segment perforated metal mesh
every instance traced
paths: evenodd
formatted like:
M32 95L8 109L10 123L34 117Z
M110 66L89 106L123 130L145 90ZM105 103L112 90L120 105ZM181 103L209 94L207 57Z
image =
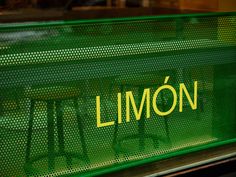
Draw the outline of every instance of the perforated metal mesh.
M0 133L1 137L0 150L0 176L32 176L91 175L148 162L231 142L236 140L236 41L236 19L235 14L210 14L161 17L151 17L124 19L72 22L59 23L4 25L0 27ZM175 110L166 116L160 116L153 110L153 98L158 88L164 85L165 77L169 76L168 85L172 86L176 91L178 98ZM145 89L150 89L150 118L146 118L146 101L140 120L136 120L134 109L130 104L131 122L126 122L127 101L126 94L132 92L135 103L138 109ZM192 100L194 96L194 81L198 81L197 94L197 109L193 110L187 97L183 96L183 112L179 112L180 84L184 83ZM158 108L164 112L169 110L174 100L170 90L162 90L155 101ZM121 114L122 122L118 122L118 93L121 93ZM98 111L98 105L100 105L101 123L109 123L112 125L97 127ZM95 100L100 96L100 104Z

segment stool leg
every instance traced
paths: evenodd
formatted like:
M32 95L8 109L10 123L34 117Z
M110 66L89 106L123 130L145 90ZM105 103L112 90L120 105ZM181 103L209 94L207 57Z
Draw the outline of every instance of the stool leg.
M28 163L30 159L30 151L32 138L33 122L33 117L35 106L35 102L36 101L32 100L30 102L30 112L28 126L27 140L26 151L26 163Z
M116 158L118 157L118 153L116 147L117 143L118 131L118 116L117 119L115 121L114 133L113 138L113 144L112 145L114 149ZM123 93L125 89L124 85L121 85L119 89L120 89L120 93Z
M55 103L56 109L56 113L57 123L58 139L59 149L59 153L65 154L64 153L65 149L64 140L63 123L63 109L61 103L61 101L56 101L56 105Z
M145 119L141 117L142 118L138 121L138 125L139 137L139 151L143 151L145 146Z
M83 119L80 116L78 103L78 99L76 98L73 99L74 105L74 107L76 111L76 115L79 131L79 132L81 140L83 153L88 163L89 163L89 160L87 150L85 139L84 134L83 124L81 119Z
M112 136L114 137L113 140L113 147L115 147L117 143L117 139L118 129L118 117L115 121L114 135Z
M145 146L145 119L144 114L146 111L145 105L144 107L141 115L140 121L139 119L138 124L139 140L139 151L143 151ZM140 107L142 98L142 94L140 93L143 93L144 89L143 87L139 87L138 90L139 103L139 107Z
M48 131L48 165L49 171L53 171L55 167L55 158L54 151L55 153L54 144L54 101L47 101L47 115Z
M118 129L118 116L115 121L115 125L113 139L112 146L115 153L114 156L115 154L115 159L118 160L119 158L119 149L117 149L117 143Z
M65 145L64 134L63 129L64 131L63 124L63 110L62 101L56 101L56 113L57 123L58 139L59 149L59 153L63 154L61 155L66 155L65 152ZM66 156L66 162L68 167L72 166L72 160L70 156Z
M165 129L168 141L170 144L170 134L168 120L168 116L164 116ZM166 108L164 97L164 95L165 94L161 93L162 107L165 112Z
M4 114L3 101L4 100L0 98L0 116L3 116Z

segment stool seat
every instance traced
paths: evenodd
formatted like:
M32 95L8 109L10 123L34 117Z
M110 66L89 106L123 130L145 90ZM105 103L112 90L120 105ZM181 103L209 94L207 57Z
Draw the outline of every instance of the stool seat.
M114 80L114 84L121 85L136 87L141 86L150 86L163 84L164 80L163 77L158 76L153 74L146 74L140 75L140 74L138 75L133 75L126 77L119 77Z
M35 88L26 90L25 93L26 97L31 99L34 100L39 101L56 100L63 100L78 97L79 95L79 89L75 87L57 86L53 86L55 87L49 87Z
M165 122L165 126L166 138L161 137L155 134L152 134L145 131L145 118L141 114L141 118L138 122L138 133L133 134L131 135L127 135L123 137L118 137L118 120L116 120L114 135L113 142L113 148L116 154L116 158L121 153L129 153L131 152L127 152L127 150L122 147L123 142L129 140L133 141L134 140L138 140L138 148L140 152L144 151L145 147L145 141L150 139L153 143L152 144L155 149L159 147L159 141L167 142L171 147L169 128L168 121L167 123L168 119L166 116L164 120ZM137 93L138 97L137 101L137 105L140 105L142 97L142 94L145 88L156 88L162 84L164 83L165 78L163 75L151 74L139 74L137 75L131 75L127 77L119 77L115 79L114 80L113 84L119 87L121 92L125 92L125 87L129 87L138 88ZM162 95L161 99L161 103L160 103L164 110L165 104L164 95Z

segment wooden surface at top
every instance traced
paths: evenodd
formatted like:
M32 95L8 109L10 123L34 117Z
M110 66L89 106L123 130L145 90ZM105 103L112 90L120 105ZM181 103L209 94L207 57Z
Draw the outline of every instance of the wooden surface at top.
M97 7L92 8L84 7L77 8L79 7L73 9L76 9L71 11L66 11L62 9L30 9L32 8L25 9L21 9L13 11L0 10L0 23L15 22L38 21L64 20L92 19L103 18L116 18L120 17L143 16L155 15L170 14L178 14L189 13L204 12L202 11L185 11L173 9L154 8L148 7L125 8Z

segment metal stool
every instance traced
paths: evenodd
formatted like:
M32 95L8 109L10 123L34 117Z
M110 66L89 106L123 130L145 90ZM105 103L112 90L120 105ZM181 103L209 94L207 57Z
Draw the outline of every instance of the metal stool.
M55 157L59 157L63 156L66 158L66 162L68 169L72 164L72 159L76 158L86 163L89 163L89 158L87 152L84 135L82 121L78 109L78 95L79 93L77 87L70 87L58 86L56 87L47 87L43 88L31 89L26 92L26 97L30 99L30 112L28 125L28 129L26 151L26 158L25 169L26 173L32 173L34 169L32 168L33 163L39 160L47 158L48 160L48 170L51 172L55 169ZM35 103L41 101L46 102L47 112L47 132L48 140L47 147L48 153L39 155L34 157L30 157L32 136L33 130L33 123L35 107ZM74 110L75 108L81 143L83 154L78 153L74 152L67 152L65 149L65 144L63 124L63 113L62 102L66 100L73 100ZM54 136L54 112L56 113L57 125L56 124L57 130L59 151L55 153Z
M159 142L160 140L165 141L171 146L170 135L168 121L168 116L165 116L164 119L165 126L166 138L163 138L154 134L146 133L145 130L145 119L142 114L140 119L138 122L138 134L130 135L126 136L122 138L118 138L118 119L116 120L115 125L114 135L113 142L113 148L116 154L116 158L119 153L125 153L126 150L122 148L121 143L126 140L131 139L138 139L139 141L139 151L143 151L145 146L145 139L152 139L154 148L158 148L159 146ZM120 92L122 93L125 91L125 87L127 87L138 88L138 92L139 96L138 103L137 105L140 106L143 90L146 88L153 88L158 87L163 78L157 77L154 75L140 75L136 77L132 76L131 80L130 79L119 77L121 78L116 79L114 84L120 88ZM164 110L166 106L164 99L165 95L163 93L161 96L161 105ZM144 108L143 112L145 112L145 106Z

